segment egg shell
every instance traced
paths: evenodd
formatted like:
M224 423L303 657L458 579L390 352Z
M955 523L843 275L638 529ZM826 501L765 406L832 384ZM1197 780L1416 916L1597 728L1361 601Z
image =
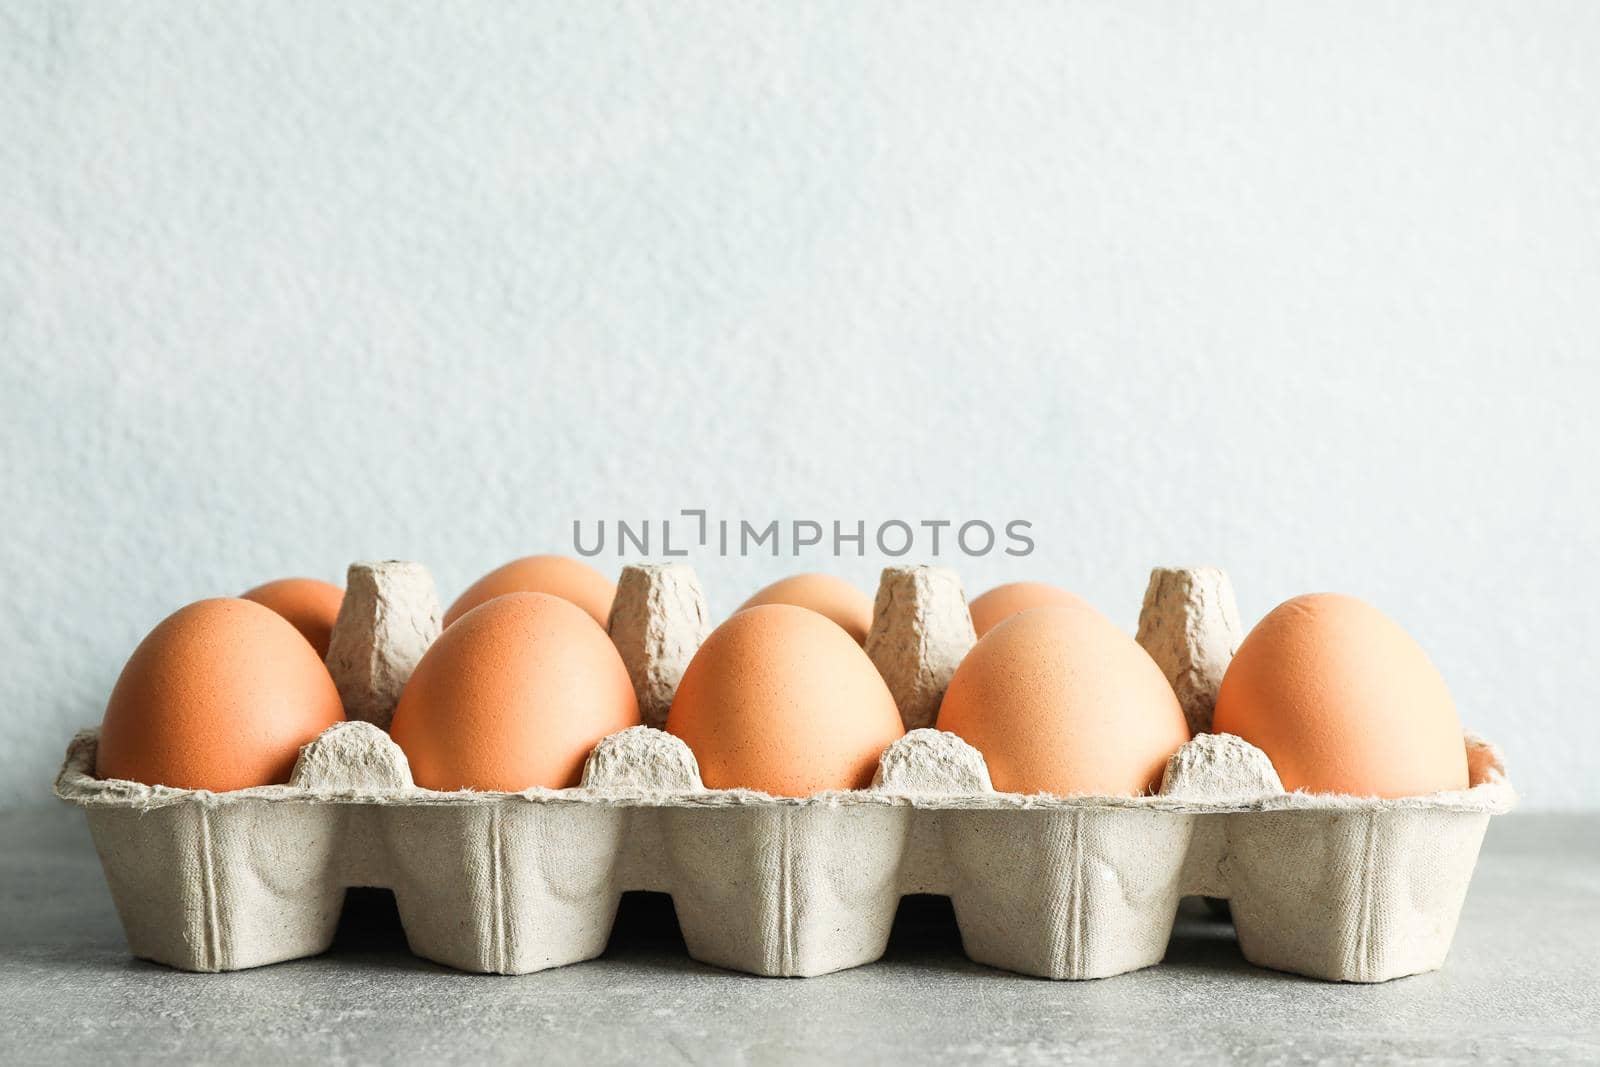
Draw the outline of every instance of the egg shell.
M561 598L581 608L604 629L607 625L609 613L616 593L616 585L598 571L579 561L557 555L535 555L514 560L490 572L468 587L448 608L443 618L443 626L448 627L469 611L498 596L520 592L543 593Z
M628 672L609 638L582 609L563 599L542 593L512 593L489 600L447 627L415 667L395 710L389 733L405 753L418 787L444 791L463 789L517 791L533 787L563 788L578 785L586 757L600 738L640 723L640 714Z
M257 586L241 594L241 598L266 606L290 622L315 649L319 658L326 659L332 631L344 597L344 591L333 584L310 578L297 577L277 580Z
M1394 798L1467 788L1468 770L1463 730L1445 682L1419 645L1397 624L1360 599L1339 594L1320 593L1296 597L1274 608L1246 637L1224 675L1215 706L1214 730L1242 737L1267 753L1287 790Z
M809 609L829 619L846 631L860 645L864 645L873 618L873 601L852 583L831 575L812 573L786 577L761 589L742 604L739 610L770 604L785 604Z
M135 649L112 691L102 724L96 766L96 776L181 788L223 791L288 782L300 747L344 717L333 679L309 643L289 622L265 606L244 599L218 598L187 605L161 622Z
M761 605L738 612L713 631L687 667L666 720L666 730L682 738L694 753L706 786L715 789L748 788L779 796L800 797L827 790L865 789L871 783L881 752L905 733L893 698L871 661L845 631L816 612L790 605Z
M1072 592L1049 584L1036 582L1016 582L1001 585L991 589L972 600L969 607L976 636L980 638L1000 623L1020 612L1044 606L1059 605L1090 607L1087 602Z
M1090 606L1080 603L1036 608L1010 617L981 638L954 674L940 707L936 728L957 734L984 754L995 789L1006 792L1055 794L1134 795L1158 790L1167 759L1190 738L1183 713L1174 692L1153 660L1130 636Z

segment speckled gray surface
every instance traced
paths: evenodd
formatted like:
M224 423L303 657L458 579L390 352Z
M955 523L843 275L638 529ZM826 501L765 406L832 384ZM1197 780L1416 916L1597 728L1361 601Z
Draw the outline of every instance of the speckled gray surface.
M80 813L64 809L0 812L0 1047L7 1062L283 1062L302 1058L347 1063L412 1060L437 1065L508 1059L591 1064L624 1061L710 1063L989 1061L1003 1063L1240 1061L1257 1063L1360 1062L1598 1062L1600 1047L1600 816L1511 815L1493 822L1449 963L1442 972L1375 986L1340 986L1262 971L1242 962L1228 926L1187 907L1163 966L1087 984L1021 978L967 962L946 903L917 897L904 904L887 957L878 964L817 979L757 979L696 964L685 956L665 897L628 897L606 956L601 960L519 978L467 975L433 966L407 954L390 903L380 894L352 898L336 949L324 957L232 974L190 976L128 958Z

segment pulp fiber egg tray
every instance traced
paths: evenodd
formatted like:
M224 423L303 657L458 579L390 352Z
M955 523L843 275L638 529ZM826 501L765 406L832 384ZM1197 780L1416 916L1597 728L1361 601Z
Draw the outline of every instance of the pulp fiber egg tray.
M1155 570L1144 602L1138 637L1173 683L1196 736L1170 759L1159 795L1132 797L1019 795L994 792L981 755L954 735L929 729L948 679L974 640L959 579L943 568L895 567L884 572L867 649L893 691L909 732L884 752L871 788L793 799L702 786L692 752L658 727L710 619L694 573L682 564L625 568L609 629L628 667L647 723L604 738L589 756L580 787L510 793L431 791L414 787L404 755L384 731L404 681L440 626L432 578L416 563L354 564L327 659L349 716L303 749L289 784L217 793L94 779L96 731L78 734L55 785L59 797L84 807L133 954L191 971L228 971L317 954L330 948L347 886L391 888L413 953L465 971L522 974L592 958L604 951L622 891L669 892L691 957L760 976L811 976L868 963L882 956L902 894L949 895L966 954L976 962L1058 980L1107 977L1161 962L1182 895L1227 898L1244 957L1258 965L1325 979L1374 982L1438 968L1445 959L1488 819L1515 802L1495 748L1468 735L1470 789L1393 801L1284 792L1265 754L1236 737L1206 733L1218 681L1240 638L1228 579L1216 569Z

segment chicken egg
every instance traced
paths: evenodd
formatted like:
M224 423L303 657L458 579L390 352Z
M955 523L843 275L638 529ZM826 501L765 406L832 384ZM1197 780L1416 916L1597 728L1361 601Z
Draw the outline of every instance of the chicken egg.
M96 761L96 776L181 788L223 791L287 782L301 746L344 717L333 679L309 643L288 621L263 605L242 599L218 598L187 605L159 623L134 650L112 691L102 723Z
M1022 611L1050 605L1068 605L1088 607L1087 602L1071 592L1049 584L1036 582L1015 582L998 586L973 599L968 606L976 636L980 638L1001 622Z
M563 599L542 593L512 593L496 597L463 615L437 638L418 664L403 691L390 726L391 736L406 754L417 786L440 791L468 789L516 792L533 787L563 788L578 785L587 754L600 739L642 721L627 669L608 636L583 609Z
M443 616L443 626L448 627L470 610L498 596L519 592L543 593L564 599L583 609L603 628L607 627L610 610L616 593L615 584L598 571L576 560L556 555L536 555L515 560L488 573L474 583L453 602Z
M1042 607L1022 612L995 626L969 651L951 679L937 716L936 727L959 735L983 754L996 790L1020 793L1131 795L1159 790L1167 759L1190 738L1181 706L1159 667L1131 637L1094 609L1080 602Z
M791 605L773 604L753 607L736 613L710 634L687 667L669 711L665 730L682 738L695 755L705 785L714 789L748 788L779 796L800 797L827 790L863 789L871 783L881 752L905 732L892 696L871 660L844 630L816 612Z
M1446 683L1420 647L1400 626L1363 601L1350 596L1324 593L1295 597L1272 610L1247 635L1224 675L1216 702L1213 730L1240 736L1267 753L1287 790L1397 798L1468 787L1468 770L1463 731Z
M739 610L767 604L786 604L811 610L831 620L843 629L859 644L864 645L873 618L873 601L858 588L845 580L827 574L813 573L787 577L764 587L743 603Z
M332 631L343 599L343 590L329 583L315 579L298 577L272 581L255 587L242 594L240 598L258 603L271 609L291 623L311 644L320 658L326 658Z

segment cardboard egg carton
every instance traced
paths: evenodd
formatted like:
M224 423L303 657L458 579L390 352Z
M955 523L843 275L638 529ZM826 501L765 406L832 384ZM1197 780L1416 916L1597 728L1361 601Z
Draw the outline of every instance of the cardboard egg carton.
M1172 681L1197 736L1170 759L1159 795L1135 797L1018 795L994 792L981 754L954 735L931 729L945 685L974 640L961 585L951 571L926 566L885 570L866 648L894 692L909 731L884 752L872 787L795 799L703 787L692 752L660 727L683 669L711 626L695 573L681 564L625 568L609 627L635 685L645 722L599 742L577 788L503 793L429 791L413 786L405 755L384 732L405 679L440 627L433 580L415 563L355 564L328 657L349 716L303 749L290 784L217 793L94 779L95 730L78 734L55 785L59 797L84 807L133 954L192 971L227 971L317 954L330 947L347 886L392 888L411 951L436 962L474 972L527 973L595 957L605 949L621 892L642 889L671 893L688 952L699 961L760 975L811 976L872 962L883 953L901 895L925 892L950 896L966 953L975 961L1026 974L1069 980L1110 976L1161 962L1182 895L1227 898L1246 959L1263 966L1326 979L1372 982L1439 968L1447 952L1488 818L1515 803L1495 749L1469 735L1470 789L1393 801L1284 792L1266 754L1235 737L1206 733L1218 683L1241 633L1226 576L1212 569L1154 571L1138 636Z

